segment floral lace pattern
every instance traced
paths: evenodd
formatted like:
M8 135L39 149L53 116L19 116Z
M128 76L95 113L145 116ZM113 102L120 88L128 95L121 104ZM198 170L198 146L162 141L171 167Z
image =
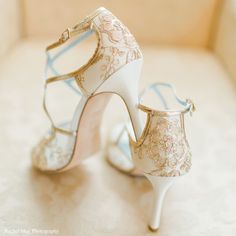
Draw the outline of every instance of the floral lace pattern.
M134 37L124 25L114 16L110 12L105 12L105 14L100 16L96 20L97 29L100 35L101 39L101 50L100 52L103 56L103 64L101 67L102 72L101 79L106 79L117 70L122 66L134 60L138 59L142 57L141 52L137 43Z
M93 84L97 84L93 89L95 90L100 84L109 78L109 77L123 66L135 60L142 58L142 55L138 45L134 37L129 31L113 14L106 10L105 10L93 19L91 24L95 32L97 32L99 39L99 43L96 54L93 61L91 61L89 68L81 73L77 78L85 78L79 81L81 86L86 90L90 90L86 84L86 80L89 80L89 75L91 75L91 71L96 71L96 78L93 78Z
M145 173L157 176L171 177L183 175L189 171L191 166L191 155L189 145L186 139L185 134L183 123L182 114L178 115L170 116L160 116L156 114L149 114L150 119L144 136L140 145L131 141L131 147L132 155L136 164L142 169Z
M59 169L65 166L69 161L71 157L73 149L70 149L66 151L66 149L62 148L60 144L57 143L57 138L54 136L57 134L52 134L47 137L44 137L35 147L32 151L32 162L34 166L41 170L45 171L49 171Z

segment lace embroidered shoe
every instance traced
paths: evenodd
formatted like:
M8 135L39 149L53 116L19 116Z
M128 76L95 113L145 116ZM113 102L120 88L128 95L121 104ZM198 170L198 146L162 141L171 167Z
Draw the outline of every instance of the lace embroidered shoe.
M103 112L112 94L116 94L124 101L129 112L136 134L140 134L142 129L137 106L138 102L138 82L141 70L143 58L138 45L136 41L128 29L110 12L104 8L99 8L93 13L85 18L83 21L71 28L66 29L62 34L59 40L47 47L46 51L47 53L46 78L43 107L51 123L51 129L46 135L32 151L32 161L34 166L43 171L64 171L73 167L86 158L99 150L99 129ZM83 66L69 73L59 73L55 65L55 61L68 51L90 35L95 35L97 38L97 47L93 54L92 58ZM51 93L47 93L48 89L63 84L69 85L70 92L76 94L76 104L71 115L65 123L61 124L57 120L53 110L55 103L48 105L48 98ZM60 109L66 111L69 107L63 105L68 99L67 92L60 91L59 96L64 98L60 105ZM77 94L79 94L81 99L79 100Z
M112 141L108 148L108 160L110 164L125 173L137 175L145 175L152 184L154 191L154 197L153 212L149 226L151 230L155 231L159 228L161 212L163 200L167 191L172 184L176 177L181 176L189 172L191 165L191 154L188 142L185 134L184 117L187 112L191 114L195 111L195 107L193 103L190 99L183 100L178 97L177 96L174 89L171 85L164 83L157 83L150 86L149 89L153 90L159 97L164 106L163 110L149 108L141 103L138 106L140 110L146 114L146 124L141 136L136 141L130 136L128 130L131 129L121 125L116 127L112 134ZM172 94L179 105L183 106L183 109L170 109L166 99L161 92L161 88L172 89Z

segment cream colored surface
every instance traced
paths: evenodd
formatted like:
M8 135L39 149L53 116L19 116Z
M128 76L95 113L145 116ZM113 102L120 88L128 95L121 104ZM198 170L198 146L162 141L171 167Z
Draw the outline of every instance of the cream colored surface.
M102 236L106 235L119 236L168 235L187 236L204 235L211 236L236 236L236 188L236 161L235 157L236 149L236 91L229 79L229 74L220 62L223 60L231 75L235 75L235 0L227 0L220 20L215 49L221 60L210 52L202 49L185 49L150 47L143 47L145 62L141 86L157 80L175 83L179 94L193 99L197 106L197 113L186 123L193 154L193 168L189 175L179 180L170 190L165 201L160 231L156 234L150 233L146 226L151 211L152 189L147 180L140 178L131 178L116 171L105 162L103 155L94 156L82 165L68 172L55 175L48 175L32 170L30 160L30 151L49 125L42 108L43 68L45 61L44 50L46 45L52 41L35 41L31 39L19 42L15 50L9 50L19 37L19 17L20 11L19 2L24 3L25 34L29 36L42 37L51 34L55 39L63 30L98 6L103 5L109 8L123 20L137 37L144 42L189 46L199 46L204 47L208 44L216 14L215 9L220 0L189 0L177 1L171 0L145 1L137 0L135 5L132 1L103 1L91 2L56 0L49 1L9 0L0 0L0 25L1 39L0 50L0 111L0 154L1 158L0 173L0 235L9 235L8 230L54 229L60 232L53 235L71 236ZM112 102L106 111L103 129L103 142L110 127L122 118L123 106L118 100L113 98ZM78 62L86 56L81 51ZM10 54L5 58L1 57L8 50ZM83 50L87 52L88 44ZM25 235L17 233L10 235ZM43 235L37 233L29 235Z
M236 84L236 1L234 0L226 0L221 11L221 14L218 21L218 25L215 43L214 45L214 49L216 53L222 60L232 76Z
M1 35L0 42L0 58L18 41L21 35L21 22L20 24L21 17L20 13L19 8L20 7L19 0L10 0L4 1L6 0L0 0L0 31Z
M192 119L186 119L189 132L190 143L193 153L193 168L189 175L179 180L170 190L165 200L160 232L156 234L150 233L147 229L146 224L148 220L152 198L152 192L150 184L145 179L128 177L116 171L107 164L102 155L93 157L82 165L70 171L56 175L48 175L32 170L30 162L30 150L49 125L41 107L43 82L42 78L44 61L44 48L50 41L37 42L32 40L21 43L1 64L0 79L0 104L1 108L0 125L1 132L0 141L0 153L1 157L0 174L0 225L1 235L10 235L3 232L8 229L59 229L62 236L102 236L106 235L119 236L167 235L192 236L196 235L219 236L223 235L232 236L236 235L236 205L235 201L236 191L236 178L235 174L236 162L235 156L236 150L235 144L236 136L236 92L229 81L228 76L217 58L210 52L198 49L184 49L143 47L145 62L141 86L155 80L175 83L179 94L185 97L192 97L198 109ZM121 119L120 104L116 98L112 102L106 112L103 128L104 138L107 130L112 124ZM80 58L84 55L81 50Z
M22 0L23 2L25 17L25 31L27 36L41 37L51 35L59 35L63 29L76 23L95 9L101 6L108 8L126 24L134 34L138 40L147 43L154 43L195 46L199 46L204 47L208 45L211 32L211 26L215 19L215 10L220 0L183 0L179 1L173 0L151 0L147 1L141 0L130 1L124 0L117 1L113 0L108 1L104 0L88 1L76 0L53 0L49 1L43 0Z

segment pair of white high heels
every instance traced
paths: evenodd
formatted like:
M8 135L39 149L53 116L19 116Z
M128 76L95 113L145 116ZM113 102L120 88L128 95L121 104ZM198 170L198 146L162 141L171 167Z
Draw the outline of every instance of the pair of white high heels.
M131 125L134 134L132 138L123 124L113 130L108 150L108 161L115 167L123 172L135 175L145 175L153 185L155 200L153 207L153 214L148 227L152 230L159 229L162 204L166 192L176 178L188 172L191 165L191 155L185 133L184 122L184 115L188 112L192 113L195 109L194 105L190 99L182 100L178 98L172 86L165 83L157 83L150 86L150 90L155 91L164 105L164 110L150 108L139 101L138 84L143 61L142 53L135 39L128 29L110 12L104 8L99 8L80 23L64 31L59 40L47 47L47 74L52 75L46 79L43 107L51 123L51 130L32 151L32 160L35 167L46 172L61 172L72 168L89 156L98 151L100 147L99 129L103 112L112 95L117 94L125 104L130 117ZM81 99L76 107L72 120L62 125L57 124L47 105L47 87L64 81L71 89L80 94ZM92 34L96 35L98 43L92 58L83 66L78 69L66 74L59 74L54 66L54 62L65 52ZM165 97L161 91L164 88L171 89L177 101L184 108L177 110L173 110L169 108ZM147 118L144 123L140 116L141 111L147 114ZM55 53L50 53L61 46L63 48ZM75 38L71 43L67 40Z

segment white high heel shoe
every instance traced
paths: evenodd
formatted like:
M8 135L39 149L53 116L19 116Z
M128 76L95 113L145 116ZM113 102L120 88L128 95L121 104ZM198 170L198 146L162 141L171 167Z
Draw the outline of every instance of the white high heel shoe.
M134 38L127 28L110 12L104 8L99 8L80 23L71 28L66 29L61 36L58 41L47 47L47 77L50 72L52 77L47 78L45 84L44 107L46 113L51 123L51 130L32 151L32 160L35 167L43 171L64 171L73 167L87 157L99 150L99 130L103 112L110 98L110 95L117 94L124 102L129 112L132 123L137 137L142 133L142 127L137 106L138 102L138 82L142 65L143 58L138 45ZM46 91L48 87L59 83L62 81L66 82L72 89L81 95L81 99L76 108L72 119L63 125L57 124L52 113L48 108ZM54 66L55 60L82 40L92 34L96 34L98 40L97 47L91 59L83 66L76 70L66 74L62 74L58 73ZM63 45L67 46L58 52L51 54L51 51ZM78 35L83 35L72 42L66 45L69 40ZM61 96L66 96L62 93Z
M190 111L190 115L195 109L193 102L189 99L183 100L177 97L175 90L171 85L164 83L155 83L149 87L157 93L164 106L163 110L150 108L141 104L137 107L147 115L146 124L142 134L138 140L134 141L125 128L120 125L113 135L113 141L108 148L108 161L119 170L128 174L145 175L152 184L154 192L154 196L153 211L149 225L150 230L155 231L160 227L161 211L164 198L167 191L177 177L185 174L190 170L191 164L191 155L189 145L186 137L184 123L184 115ZM184 107L183 109L171 110L165 98L162 94L160 89L163 88L171 88L177 102Z

